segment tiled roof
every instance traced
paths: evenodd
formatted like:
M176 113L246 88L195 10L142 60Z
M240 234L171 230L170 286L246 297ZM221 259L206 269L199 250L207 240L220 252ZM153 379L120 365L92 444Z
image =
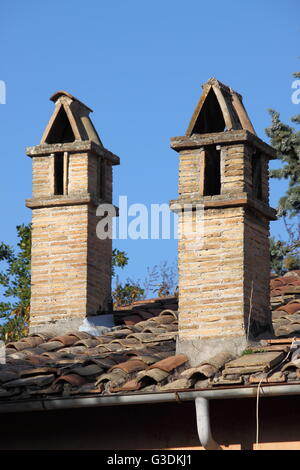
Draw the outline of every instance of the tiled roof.
M225 352L204 361L199 360L197 367L191 367L185 354L176 354L176 339L178 328L176 298L160 298L134 303L115 312L116 326L102 336L96 337L84 332L75 331L61 336L54 336L46 332L33 334L17 342L6 344L6 364L0 364L0 403L42 398L75 396L97 396L132 393L149 393L173 390L180 390L235 386L251 386L260 383L300 382L300 284L300 271L293 271L286 276L271 279L271 303L273 311L273 323L275 336L271 339L262 340L259 345L246 351L238 359Z

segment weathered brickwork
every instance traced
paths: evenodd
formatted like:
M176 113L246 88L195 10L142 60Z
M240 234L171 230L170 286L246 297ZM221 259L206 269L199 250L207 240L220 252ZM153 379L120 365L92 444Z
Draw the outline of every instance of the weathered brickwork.
M204 236L200 238L198 232L191 232L185 235L179 241L179 309L180 313L179 322L179 327L182 337L197 337L201 336L210 337L218 331L219 335L232 335L241 329L241 312L243 304L243 251L244 245L243 240L244 232L243 228L244 214L243 208L229 208L221 210L213 209L204 211Z
M88 182L89 184L88 177L88 154L71 154L69 157L69 175L68 190L68 194L84 193L84 194L88 193Z
M88 165L87 170L88 192L93 195L96 199L101 199L107 202L112 202L112 164L108 161L98 156L93 154L89 154L88 159ZM100 195L99 193L100 185L102 180L106 180L102 191Z
M205 209L204 214L204 235L199 237L199 233L193 232L184 235L179 241L178 251L179 259L179 325L182 338L212 337L217 335L224 336L244 335L247 330L249 314L251 322L255 321L259 324L269 324L269 267L267 262L263 265L260 260L269 260L268 229L268 223L258 220L242 207L220 209Z
M51 205L51 198L59 199L64 196L54 196L53 175L51 171L51 156L33 157L33 168L34 180L33 193L35 204L39 206L38 198L45 198L50 202L48 207L37 207L33 209L32 220L33 227L32 238L32 278L31 301L31 324L46 322L60 318L90 315L108 310L111 298L111 267L112 245L111 240L99 240L95 230L100 218L96 216L96 201L100 202L99 193L98 163L101 158L97 155L81 153L70 154L68 156L68 178L67 193L68 197L91 194L94 202L88 203L74 204L72 198L61 206ZM105 185L103 193L106 202L112 202L112 164L105 162Z
M31 324L45 322L68 316L81 316L86 311L87 283L87 263L88 235L87 231L88 225L88 205L83 205L72 206L52 207L34 209L32 215L32 266L31 309Z
M178 191L179 195L185 195L190 197L200 192L201 172L203 165L201 167L201 161L203 150L199 149L200 150L195 149L191 150L187 150L180 153L179 178Z
M255 336L257 325L263 325L270 324L271 320L271 314L269 306L269 302L270 294L269 290L270 268L269 235L269 222L265 217L260 217L248 210L246 213L244 224L244 249L245 283L244 287L245 297L244 301L245 303L244 309L246 316L250 311L250 325L252 321L257 322L252 325L252 332Z
M275 211L268 206L269 194L268 163L274 154L272 149L256 137L254 130L241 103L234 113L231 108L226 108L226 101L219 100L220 110L216 110L213 122L211 114L206 116L204 103L213 90L219 98L223 93L227 100L241 96L212 78L204 87L204 91L188 128L186 136L173 138L170 145L179 152L179 199L171 202L171 208L178 213L180 232L178 247L179 285L179 328L178 351L188 353L192 362L197 363L197 358L226 349L236 353L246 346L248 341L253 340L271 327L271 315L269 307L269 220L275 218ZM186 224L190 220L195 220L201 206L202 224ZM219 131L225 121L227 128L223 133Z
M251 170L251 157L252 149L243 145L235 144L237 145L226 146L222 147L221 154L221 163L222 167L221 176L221 180L222 194L229 193L248 192L250 193L252 189Z
M90 206L88 212L88 240L87 263L87 314L93 314L98 311L104 311L109 309L109 305L111 301L111 273L112 251L112 239L107 239L101 240L97 237L96 230L96 226L100 218L95 216L96 207Z
M54 193L54 189L51 186L52 182L51 177L51 157L47 158L43 157L38 157L32 158L32 195L34 198L45 197L49 196L49 195Z
M100 219L96 214L98 203L112 203L112 164L119 164L119 158L103 148L102 144L88 117L91 110L70 95L64 92L58 92L53 99L56 103L56 108L45 131L40 145L27 149L28 155L32 157L32 169L33 179L32 198L25 202L32 210L32 238L31 297L30 320L31 328L53 324L61 320L81 318L109 311L111 304L111 279L112 239L98 239L96 229ZM67 109L70 122L65 121L60 129L61 121L56 121L56 117L62 108ZM73 143L69 141L72 131L76 139ZM81 125L76 127L83 115L85 119ZM57 142L57 135L62 140ZM79 115L73 116L74 111Z

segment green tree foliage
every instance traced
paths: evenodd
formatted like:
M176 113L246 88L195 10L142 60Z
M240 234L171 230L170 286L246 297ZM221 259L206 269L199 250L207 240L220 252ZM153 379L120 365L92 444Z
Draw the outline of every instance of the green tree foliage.
M12 341L17 340L28 333L30 301L31 243L31 224L23 225L16 226L18 238L17 248L12 247L2 242L0 245L0 261L4 263L4 268L0 273L0 285L3 289L3 296L8 300L0 302L0 317L2 324L0 327L0 339L7 341ZM118 267L124 268L128 262L128 258L124 252L114 248L112 255L112 273L115 274L115 268Z
M31 224L27 225L20 225L16 228L19 241L16 249L2 242L0 245L0 261L4 262L5 268L0 274L0 284L4 289L3 295L8 300L0 303L0 317L4 324L0 329L0 338L7 340L14 340L26 333L28 328L28 322L30 299L30 276L31 254Z
M115 274L115 268L118 267L122 268L123 269L128 263L128 258L126 253L117 249L113 249L112 256L112 275L114 278Z
M278 240L274 237L270 237L270 249L271 267L271 271L279 275L283 275L286 271L294 269L299 269L299 263L297 263L297 257L291 255L291 249L289 243L284 241Z
M112 293L113 300L115 308L130 304L133 302L143 300L150 297L164 297L177 295L177 268L175 263L169 265L165 260L159 264L151 268L148 267L146 275L143 281L128 278L125 283L121 283L117 276L115 287Z
M278 274L282 274L291 269L300 269L300 257L299 253L300 241L300 227L299 223L300 209L300 132L290 125L283 123L280 119L280 114L274 110L270 110L270 113L272 121L271 126L266 129L266 133L271 140L271 145L277 150L277 157L282 163L282 167L270 171L271 178L284 179L288 180L288 188L285 195L280 198L278 206L278 216L283 218L287 231L288 237L288 241L277 240L273 237L271 240L271 269ZM291 118L292 123L300 124L300 114ZM294 74L294 78L300 78L300 71ZM297 222L290 224L287 220L293 218Z
M113 303L115 308L125 305L130 304L135 301L143 299L144 294L144 289L137 283L128 278L125 283L121 283L116 275L116 267L124 268L128 263L128 258L125 252L115 249L114 248L112 256L112 277L116 276L115 288L113 289L112 293Z
M118 308L118 307L131 304L133 302L144 299L144 295L145 291L144 290L139 283L129 279L123 284L119 282L118 277L117 279L115 288L112 293L114 308Z

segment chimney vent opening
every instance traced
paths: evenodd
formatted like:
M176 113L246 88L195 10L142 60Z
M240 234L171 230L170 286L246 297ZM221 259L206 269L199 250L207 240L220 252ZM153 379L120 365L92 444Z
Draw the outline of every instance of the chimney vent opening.
M221 191L221 179L220 156L220 150L213 146L206 148L205 153L205 159L204 182L204 196L220 195Z
M75 141L75 137L69 120L65 110L62 105L59 111L51 128L46 140L46 143L50 144L61 143L69 143Z
M63 153L56 153L54 157L54 180L55 195L63 195L64 193L64 157Z
M209 92L201 110L198 118L196 122L192 133L200 134L207 133L221 132L225 131L226 126L221 108L215 93L212 88Z

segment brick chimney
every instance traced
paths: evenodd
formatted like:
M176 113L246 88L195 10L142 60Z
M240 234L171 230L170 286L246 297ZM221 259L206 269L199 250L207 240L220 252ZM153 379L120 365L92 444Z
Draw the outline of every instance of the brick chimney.
M203 93L193 115L185 136L171 138L171 147L179 153L179 196L177 201L171 201L171 209L178 213L180 228L184 221L195 216L196 207L203 207L202 216L203 226L195 224L185 231L179 239L179 330L178 351L187 353L194 364L201 359L225 350L236 354L247 346L249 340L253 340L271 328L271 316L269 304L269 221L276 218L274 209L269 207L268 161L276 156L274 150L257 137L243 104L240 95L214 78L203 85ZM183 213L183 207L190 208Z
M26 206L32 209L32 245L30 331L50 328L59 332L77 328L85 317L109 310L111 295L111 273L112 243L111 239L98 240L96 233L96 225L100 218L96 216L96 207L103 202L112 203L112 165L119 165L119 158L104 148L89 116L91 109L65 91L59 91L50 98L56 105L39 145L27 148L27 155L32 158L32 198L26 201Z

